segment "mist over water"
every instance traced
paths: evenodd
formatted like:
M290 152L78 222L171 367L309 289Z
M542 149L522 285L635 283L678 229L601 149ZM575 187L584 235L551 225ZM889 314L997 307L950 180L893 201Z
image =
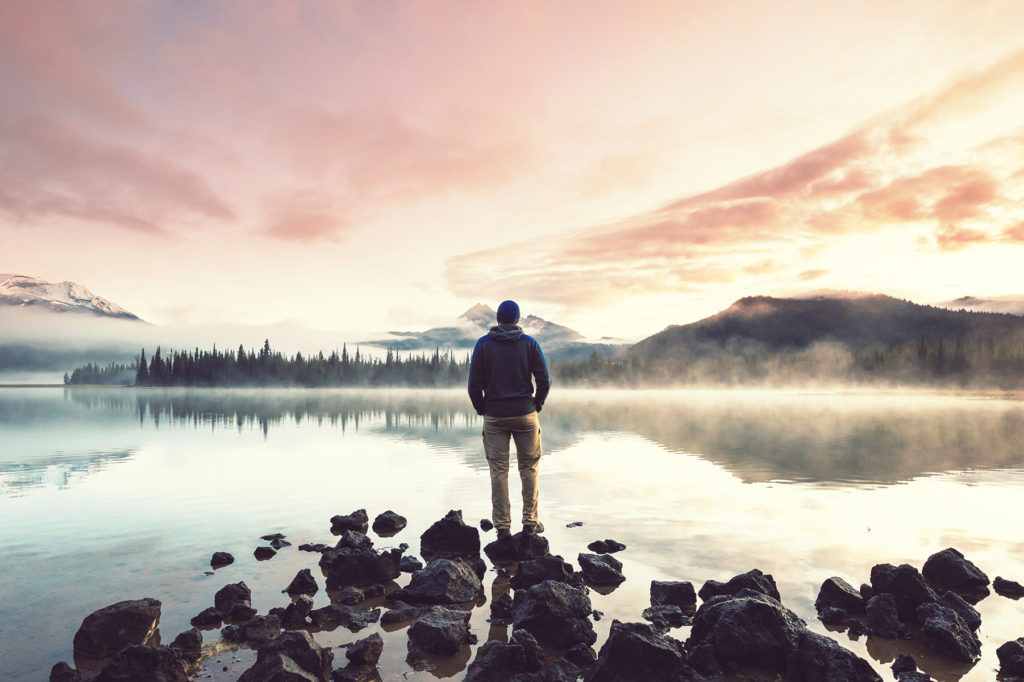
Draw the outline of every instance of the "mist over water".
M152 596L164 602L161 632L168 642L228 583L245 580L261 613L286 603L281 591L300 568L315 567L316 556L294 549L301 542L331 543L329 516L365 507L372 517L388 508L409 517L409 526L393 539L374 538L379 548L407 542L418 555L420 533L450 509L462 509L468 523L489 516L488 476L480 442L481 423L462 391L54 389L0 389L0 524L9 535L0 588L0 679L39 680L57 660L70 660L73 634L87 613L115 601ZM822 632L812 604L822 580L836 574L858 586L877 562L922 564L931 553L954 545L992 577L1024 580L1024 548L1016 512L1024 485L1024 402L1008 395L901 393L808 393L761 391L557 391L541 415L545 453L541 466L541 513L553 551L573 562L592 540L615 538L629 547L619 555L627 581L608 595L592 592L600 648L612 619L640 620L651 580L722 580L755 567L775 575L785 604ZM906 645L926 671L941 680L988 680L994 676L996 646L1019 635L1019 604L993 594L981 602L983 659L970 670L929 655L915 642ZM412 671L406 662L405 629L387 633L375 625L354 635L343 629L315 634L320 644L342 644L380 631L385 640L383 679L461 678L459 665L433 673ZM882 675L901 645L831 635L874 662ZM255 562L252 552L269 532L284 532L293 544L268 562ZM497 634L486 622L490 604L474 610L471 626L482 642ZM231 551L237 563L206 576L212 552ZM248 664L251 652L241 652L229 671L220 679L234 679ZM485 594L491 595L493 571L485 577ZM685 640L687 627L669 633ZM328 603L321 590L314 606Z

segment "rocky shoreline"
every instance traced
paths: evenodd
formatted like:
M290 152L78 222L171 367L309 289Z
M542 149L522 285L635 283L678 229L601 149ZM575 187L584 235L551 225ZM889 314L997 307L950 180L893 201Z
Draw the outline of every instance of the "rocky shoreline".
M690 582L653 581L641 622L612 622L609 635L596 652L594 621L604 616L592 606L589 593L623 583L622 563L612 555L628 548L614 539L596 540L576 557L579 569L552 552L544 536L520 534L482 546L480 530L465 523L460 512L454 509L420 535L420 558L407 554L408 544L378 551L368 534L371 525L365 509L330 519L336 545L304 544L297 549L319 555L318 566L331 604L314 610L312 597L322 588L310 568L301 569L283 591L287 603L260 615L251 604L251 591L244 581L226 585L215 594L214 604L192 617L191 626L167 645L158 644L161 602L153 598L117 602L86 616L74 639L75 667L61 661L51 669L50 682L186 682L199 676L213 644L204 646L202 631L220 629L220 645L256 649L256 662L238 677L239 682L370 682L381 679L378 666L385 642L378 633L344 646L345 665L335 659L335 651L317 644L310 633L344 627L354 632L379 621L384 628L407 629L407 663L422 670L426 658L453 657L478 643L468 624L473 610L490 603L489 623L513 628L508 641L492 640L479 645L463 679L472 682L525 682L704 681L738 679L870 682L882 679L869 663L828 636L814 632L783 603L773 577L754 568L725 582L707 580L697 591ZM922 566L878 564L858 589L836 575L823 580L814 607L828 629L846 629L851 638L866 636L887 640L921 640L938 656L970 666L981 658L980 616L974 605L990 595L989 586L1003 598L1020 599L1024 586L998 576L994 581L953 547L933 553ZM1024 640L1024 636L999 646L1000 680L1024 679ZM392 537L407 525L403 517L389 510L375 517L371 529L380 538ZM931 680L906 653L891 665L894 679L904 682ZM257 560L268 560L289 543L282 534L272 534L253 552ZM483 580L488 570L487 556L505 587L485 599ZM213 570L232 564L234 556L216 551L210 560ZM671 629L691 627L685 641L670 636ZM412 574L405 588L394 582L403 572Z

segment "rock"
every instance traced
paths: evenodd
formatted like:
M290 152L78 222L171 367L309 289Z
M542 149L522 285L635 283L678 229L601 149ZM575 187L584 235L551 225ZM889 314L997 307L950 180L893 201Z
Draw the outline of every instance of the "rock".
M337 590L347 586L361 586L386 582L400 576L399 565L402 553L399 548L379 553L372 549L363 549L344 547L339 549L331 549L321 555L319 565L326 575L326 586L329 591Z
M392 605L381 617L381 623L385 625L393 624L414 619L420 614L420 609L401 601L395 601Z
M897 567L890 564L877 564L871 570L871 580L872 588L875 594L888 593L894 595L897 611L901 619L910 621L914 620L917 607L923 604L936 602L938 598L935 592L926 584L922 575L917 569L908 564L903 564Z
M720 674L719 665L751 664L778 673L785 672L789 657L796 648L800 635L805 629L804 623L792 612L775 599L758 591L746 589L730 597L721 596L706 601L697 611L686 647L698 669L707 674Z
M645 609L642 613L642 617L650 622L661 630L666 630L670 628L676 628L691 624L691 620L686 615L680 607L675 605L657 605Z
M317 553L321 553L329 549L329 546L321 543L304 543L299 545L298 549L301 551Z
M582 643L578 643L565 651L564 654L565 658L582 670L589 669L595 662L597 655L590 646Z
M251 591L243 580L242 582L226 585L215 594L214 601L215 608L222 614L228 614L236 603L242 603L249 604L251 601Z
M516 627L528 630L543 646L564 649L579 643L590 645L596 641L596 634L589 618L592 608L589 598L582 591L557 581L548 580L516 593L513 618Z
M849 614L863 614L865 610L865 603L859 591L854 588L841 577L834 576L825 580L822 584L814 604L816 611L820 612L826 608L831 607L839 608Z
M385 596L386 592L385 586L381 584L372 584L361 588L365 599L367 600Z
M821 610L818 615L821 622L827 625L841 625L845 624L849 617L847 613L842 608L830 606Z
M349 586L341 590L333 600L337 603L347 605L356 605L366 600L365 593L359 588Z
M300 595L293 602L289 604L277 614L283 627L290 630L301 629L306 627L310 624L307 619L313 609L313 599L305 595Z
M951 591L946 591L940 598L938 603L951 609L957 613L972 631L977 631L981 625L981 617L979 612L975 608L956 593Z
M365 534L368 529L368 516L365 509L359 509L347 515L336 515L331 518L331 532L335 535L339 535L346 530L354 531Z
M800 634L795 648L788 661L786 679L792 682L817 682L825 680L834 680L846 682L882 682L882 678L877 674L869 663L830 638L804 629Z
M618 585L625 580L625 576L621 573L622 563L608 554L595 554L579 553L578 560L581 571L588 582L593 585L600 586Z
M113 656L123 648L133 645L142 645L150 639L157 629L161 613L161 601L151 598L118 602L93 612L84 619L73 640L74 652L83 656L100 659Z
M526 589L546 580L554 580L578 587L582 586L580 579L574 572L572 566L563 560L561 556L549 555L540 558L521 561L518 566L516 573L509 581L510 586L515 590Z
M233 563L235 559L229 552L215 552L212 556L210 564L213 569L215 570Z
M310 621L313 627L323 629L329 629L337 626L340 622L342 615L342 610L337 604L330 604L330 605L310 611L309 615Z
M869 600L875 595L874 591L870 584L866 583L862 583L859 589L859 592L864 603L866 605Z
M406 518L390 510L388 510L378 515L374 520L372 526L374 532L383 537L389 537L395 535L406 527L408 522Z
M933 583L955 590L964 591L989 585L990 581L987 575L971 562L965 558L963 554L951 547L931 555L926 561L922 569L923 577Z
M706 581L697 594L704 602L717 595L734 596L742 590L747 589L764 594L777 601L781 599L774 580L770 574L765 574L756 568L746 573L735 576L725 583L712 580Z
M489 621L490 623L506 625L512 622L513 616L513 601L511 595L505 594L491 601L491 609Z
M238 682L268 682L272 681L291 682L307 681L312 682L330 682L334 653L328 648L318 646L309 633L304 631L287 631L261 645L258 650L256 663L238 677Z
M219 628L223 619L221 612L214 607L209 607L195 616L190 620L190 624L195 627L205 629Z
M587 547L592 552L599 554L608 554L620 551L626 549L625 545L614 540L607 539L602 541L595 541L590 543Z
M287 536L279 532L275 532L263 536L262 535L260 539L270 542L276 540L282 540Z
M395 593L394 597L404 601L437 604L450 604L469 601L475 599L482 589L482 583L470 566L462 560L434 559L428 563L426 567L412 575L409 585Z
M230 624L221 629L220 633L223 640L232 643L238 643L242 641L241 627L236 624Z
M643 623L625 623L613 620L608 638L601 648L597 659L585 677L588 682L647 682L651 680L670 682L682 682L700 679L685 659L683 644L662 634L650 625Z
M402 557L399 564L399 570L402 572L413 573L422 569L424 565L419 559L410 555Z
M651 581L650 592L650 605L655 606L675 605L684 610L696 604L696 595L693 585L689 582L667 581L655 581Z
M847 633L850 638L855 641L862 636L867 636L871 635L871 631L866 627L856 618L849 616L845 622L847 629Z
M455 558L461 556L478 554L480 550L480 542L479 531L475 528L464 523L461 510L450 510L446 516L429 527L420 537L421 543L420 554L425 560L429 561L434 558Z
M276 550L291 546L291 543L286 540L282 538L273 538L269 543L272 548Z
M380 608L370 609L351 607L342 611L339 624L354 633L359 631L371 624L377 622L380 618L381 612Z
M383 682L379 674L375 665L357 665L351 664L343 668L335 669L332 674L332 678L333 682Z
M866 609L868 627L875 636L886 639L896 639L899 635L899 621L895 599L892 594L884 593L869 599Z
M917 606L916 617L921 626L922 632L929 647L946 656L967 663L975 663L980 657L980 641L963 620L954 610L936 603L930 603Z
M898 676L903 673L912 672L916 671L917 669L916 661L912 655L908 654L899 654L891 666L894 675Z
M566 523L566 528L571 528L582 527L585 523L581 521L575 521L567 524Z
M488 532L494 528L493 523L488 519L481 519L479 525L484 532Z
M185 660L191 662L197 661L200 658L203 639L201 632L194 627L179 634L170 644L170 648L178 653Z
M603 618L604 614L603 612L596 609L594 609L591 614L595 622L599 621Z
M281 623L278 617L271 615L261 616L257 615L239 628L239 641L245 642L251 645L259 646L277 636L281 630Z
M523 673L537 673L544 665L544 653L536 639L526 630L515 630L507 644L496 640L487 642L480 647L464 678L465 682L510 682Z
M1009 641L999 647L996 652L1000 665L1000 675L1009 675L1024 676L1024 637Z
M549 541L541 535L528 535L521 532L514 535L507 540L495 540L488 544L484 549L485 554L493 561L521 561L537 559L550 555Z
M346 658L352 663L358 665L376 665L383 651L383 639L379 634L376 633L366 638L358 640L349 647L346 652Z
M78 672L67 663L62 661L52 666L49 678L49 682L82 682L82 678Z
M439 606L433 606L414 621L410 627L408 635L410 644L425 652L444 655L454 655L462 645L470 643L470 633L468 624L471 613Z
M368 549L372 548L374 544L372 540L364 534L357 531L348 530L344 530L339 533L339 539L335 546L338 549L346 547L361 549Z
M998 575L993 582L993 588L996 593L1005 597L1016 600L1024 596L1024 586L1017 582L1004 579Z
M482 581L487 572L487 564L478 554L471 564L471 568L480 580Z
M307 568L299 571L290 583L283 591L291 596L302 595L312 596L317 593L318 589L317 583L310 570Z
M581 669L564 657L557 659L542 670L541 677L542 682L576 682L581 674Z
M152 647L139 644L128 646L120 650L96 677L94 682L139 682L143 680L147 682L190 682L186 672L187 662L177 653L167 646Z
M897 676L897 682L934 682L933 678L922 672L914 671L912 672L903 673Z
M248 621L256 615L257 610L247 602L239 602L232 605L230 610L226 617L227 620L239 623Z
M276 550L268 546L259 546L254 551L254 557L259 561L264 561L269 559L276 555Z

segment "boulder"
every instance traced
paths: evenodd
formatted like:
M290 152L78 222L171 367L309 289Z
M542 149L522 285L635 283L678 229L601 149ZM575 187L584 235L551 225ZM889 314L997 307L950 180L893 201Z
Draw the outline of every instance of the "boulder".
M399 570L402 572L413 573L422 569L424 565L419 559L410 555L402 557L399 564Z
M511 596L507 594L504 594L491 601L491 608L489 622L495 624L506 625L512 623L514 602Z
M873 591L876 595L884 593L892 594L895 598L897 611L901 619L905 620L914 621L917 607L923 604L936 602L938 598L935 592L926 584L922 575L916 568L908 564L903 564L897 567L890 564L878 564L871 568L871 582Z
M258 650L256 663L238 677L238 682L266 682L271 680L285 682L329 682L331 678L333 653L329 648L321 648L307 631L286 631L261 645Z
M275 609L270 612L278 616L283 628L291 630L306 628L310 623L307 619L313 609L313 599L305 595L300 595L291 603L284 608L279 610Z
M365 534L368 529L368 516L365 509L359 509L347 515L336 515L331 518L331 533L337 536L346 530L354 531Z
M373 522L372 527L374 532L383 537L389 537L395 535L406 527L408 522L406 518L390 510L387 510L376 517Z
M332 674L332 678L333 682L383 682L380 676L375 665L360 665L350 664L343 668L335 669Z
M999 647L996 652L1000 665L1000 674L1005 675L1024 676L1024 637L1009 641Z
M834 576L825 580L822 584L814 604L815 608L819 613L826 608L831 607L839 608L849 614L863 614L865 610L865 604L860 592L839 576Z
M765 574L756 568L746 573L735 576L725 583L712 580L706 581L697 594L704 602L717 595L730 596L736 595L742 590L747 589L764 594L777 601L781 599L774 580L770 574Z
M383 651L383 639L379 634L375 633L367 637L359 640L348 647L345 656L350 663L357 665L376 665Z
M597 586L610 586L619 585L625 580L625 576L621 573L622 563L610 555L606 554L597 554L579 553L578 560L581 570L588 583Z
M977 631L981 625L981 617L979 612L975 608L956 593L951 591L946 591L939 599L938 603L951 609L958 614L972 631Z
M194 627L181 633L168 645L188 662L194 662L198 660L201 654L203 638L201 633L198 629Z
M695 606L697 597L693 585L689 582L667 581L655 581L651 581L650 592L650 606L662 606L673 605L685 609Z
M923 576L930 582L953 590L964 591L988 586L990 581L987 575L971 562L965 558L963 554L954 548L950 547L933 554L927 559L922 569Z
M541 682L577 682L581 672L579 667L564 657L556 659L541 671Z
M372 548L374 544L372 540L366 535L357 531L348 530L344 530L339 533L339 539L335 546L338 549L346 547L361 549L368 549Z
M302 595L312 596L317 593L318 589L317 583L310 570L306 568L299 571L290 583L283 591L291 596Z
M481 519L479 525L484 532L488 532L494 528L493 523L488 519Z
M380 622L384 625L388 625L411 620L416 618L420 613L420 609L401 601L395 601L392 605L381 617Z
M482 589L482 583L469 564L461 560L435 559L428 563L426 567L412 575L409 585L395 593L393 596L404 601L437 604L450 604L469 601L475 599Z
M321 543L304 543L299 545L298 549L301 551L317 553L322 553L330 548L329 546Z
M438 606L433 606L414 621L408 630L409 643L424 652L445 655L455 654L461 646L471 643L468 623L470 616L469 612Z
M466 524L463 519L461 510L451 510L440 520L431 525L420 537L421 542L420 555L428 561L434 558L455 558L461 556L479 554L480 548L479 530Z
M291 546L290 542L282 538L274 538L269 541L270 546L275 550L279 550L283 548Z
M675 605L659 605L647 608L642 613L642 617L661 630L666 630L672 628L676 628L691 624L692 622L680 607Z
M319 564L326 576L326 586L328 590L337 590L347 586L361 586L386 582L400 576L399 566L402 550L394 549L379 553L372 549L344 548L327 550L321 556Z
M916 661L912 655L908 654L899 654L890 667L895 677L905 673L917 671L917 666Z
M516 573L509 581L510 586L515 590L526 589L546 580L554 580L582 588L582 582L579 576L573 571L573 567L560 556L554 555L549 555L535 559L520 561Z
M223 620L223 615L214 607L208 607L191 619L190 624L195 627L203 629L219 628Z
M381 613L380 608L369 609L353 607L342 610L339 624L354 633L361 630L380 619Z
M277 551L271 547L267 546L259 546L254 551L254 556L258 562L268 560L276 555Z
M228 584L216 592L214 599L214 604L216 609L222 614L228 614L233 606L238 603L250 604L251 600L251 591L244 581L233 584Z
M544 653L536 639L526 630L515 630L507 644L496 640L487 642L478 648L476 655L467 672L464 682L510 682L523 673L536 673L544 666Z
M253 618L239 628L238 633L239 641L247 643L251 645L259 646L277 636L281 630L281 623L279 618L274 615L268 615L264 616L257 616Z
M595 651L587 644L579 643L567 649L564 653L565 658L582 670L589 669L595 662L597 655Z
M224 567L233 563L235 559L229 552L215 552L212 556L210 564L214 570Z
M330 604L330 605L310 611L309 616L312 627L323 629L331 629L335 627L340 623L342 615L342 609L336 604Z
M528 630L543 646L564 649L580 643L591 645L596 641L596 634L589 618L592 608L589 598L580 590L560 582L548 580L516 593L513 614L513 620L516 627Z
M980 641L960 616L952 609L936 603L928 603L917 606L916 615L917 620L921 625L921 630L929 647L938 652L953 659L967 663L975 663L980 657Z
M899 637L900 627L895 598L890 593L884 593L869 599L866 609L868 626L874 636L886 639L895 639Z
M493 561L523 561L537 559L550 555L550 548L548 540L540 535L530 535L520 532L505 540L495 540L485 546L484 553Z
M247 602L239 602L232 605L230 610L226 617L226 620L239 623L248 621L257 614L257 610Z
M654 680L669 682L682 682L701 679L686 661L682 643L664 635L648 624L640 623L625 623L613 620L608 638L602 646L597 659L585 677L587 682L647 682Z
M360 588L349 586L339 591L337 595L334 597L334 601L339 604L348 605L356 605L366 600L365 592Z
M997 576L993 582L993 588L995 592L1001 596L1016 600L1024 596L1024 587L1020 583Z
M599 554L608 554L620 551L626 549L626 545L611 539L602 540L591 542L587 547L591 552Z
M78 671L71 667L68 663L61 661L53 666L50 671L49 682L82 682L82 678Z
M94 682L139 682L143 680L147 682L189 682L189 677L186 673L187 663L179 654L167 646L151 647L143 645L131 645L120 650L95 678Z
M279 532L262 535L260 539L270 542L277 540L283 540L286 536Z
M73 646L76 653L89 658L106 658L114 655L122 649L132 645L141 645L147 642L156 632L161 613L161 601L151 598L118 602L95 611L85 618L74 637Z
M842 608L829 606L821 610L818 615L819 619L823 624L830 625L844 625L849 618L848 614Z
M841 680L845 682L882 682L882 678L875 672L870 663L839 644L831 638L803 629L797 640L796 647L789 657L785 679L794 682L819 682L825 680Z

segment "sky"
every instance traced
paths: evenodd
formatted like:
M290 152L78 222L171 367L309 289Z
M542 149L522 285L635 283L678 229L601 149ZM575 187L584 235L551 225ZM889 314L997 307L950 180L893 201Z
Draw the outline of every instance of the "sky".
M515 298L524 310L596 337L637 338L710 315L745 295L793 295L826 289L879 292L926 303L959 297L1024 295L1018 272L1024 255L1024 4L1018 0L711 1L533 2L270 0L254 3L183 0L12 1L0 3L0 271L79 283L158 326L273 325L353 335L383 330L418 330L450 321L472 305Z

